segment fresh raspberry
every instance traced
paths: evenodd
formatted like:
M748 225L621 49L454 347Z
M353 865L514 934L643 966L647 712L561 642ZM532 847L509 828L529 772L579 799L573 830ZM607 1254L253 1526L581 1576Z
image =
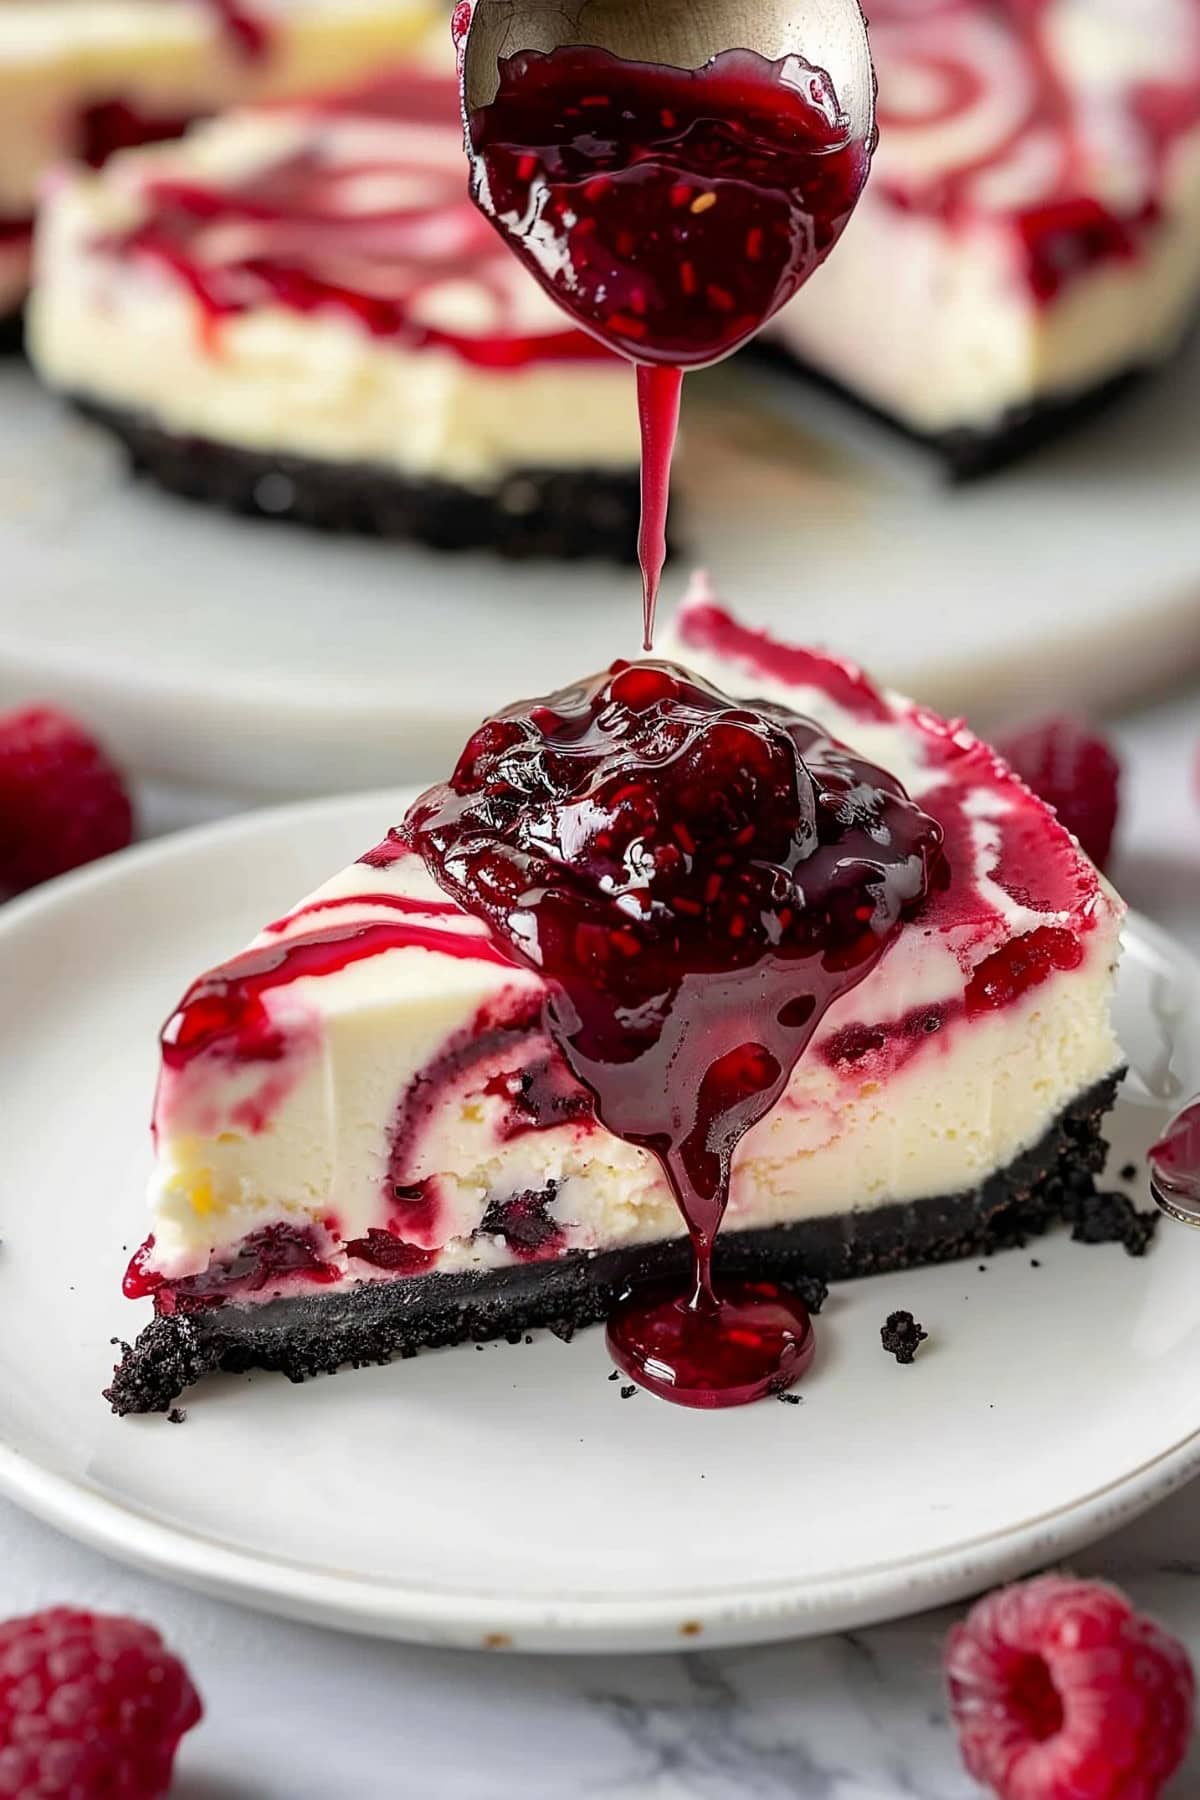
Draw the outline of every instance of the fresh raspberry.
M1048 718L1014 730L994 740L996 749L1034 793L1054 809L1063 825L1077 837L1082 847L1099 869L1105 866L1111 851L1119 804L1120 766L1108 742L1083 720L1066 716Z
M1191 1733L1195 1688L1192 1666L1185 1648L1151 1621L1134 1613L1130 1601L1113 1586L1050 1574L1000 1591L983 1599L951 1633L946 1647L946 1675L966 1769L1003 1800L1153 1800L1184 1759Z
M199 1721L203 1708L184 1667L165 1647L156 1630L136 1621L60 1608L0 1624L0 1796L25 1800L157 1800L168 1792L175 1753L182 1735Z
M132 834L132 808L122 777L98 744L70 717L50 707L37 706L0 715L0 900L128 844Z

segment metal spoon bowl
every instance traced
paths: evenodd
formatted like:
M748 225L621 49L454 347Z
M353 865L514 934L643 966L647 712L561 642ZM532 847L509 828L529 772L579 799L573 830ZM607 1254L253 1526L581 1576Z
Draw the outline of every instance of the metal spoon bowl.
M1200 1099L1196 1099L1175 1116L1163 1137L1150 1151L1150 1182L1151 1196L1161 1211L1173 1220L1200 1229Z
M875 83L864 19L857 0L572 0L476 0L461 47L463 101L467 114L493 100L499 83L498 62L524 50L548 52L560 46L585 45L605 49L624 59L697 69L726 49L750 49L773 61L794 54L829 74L854 142L866 142L874 128Z

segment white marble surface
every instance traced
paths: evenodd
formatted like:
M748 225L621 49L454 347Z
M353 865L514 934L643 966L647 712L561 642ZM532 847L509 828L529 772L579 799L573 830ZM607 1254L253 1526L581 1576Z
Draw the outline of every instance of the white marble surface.
M60 1600L137 1612L157 1622L188 1659L207 1704L207 1719L184 1746L175 1793L181 1800L565 1800L574 1795L629 1800L966 1800L976 1791L959 1768L941 1700L939 1646L949 1619L938 1614L817 1642L749 1651L646 1658L541 1659L417 1650L345 1637L263 1618L131 1573L0 1504L0 1616ZM1127 765L1125 824L1117 877L1132 902L1200 948L1200 691L1192 691L1117 726ZM1194 1487L1077 1560L1078 1568L1113 1576L1187 1640L1200 1663L1200 1509ZM149 795L146 816L152 830L214 812L216 803ZM1200 1750L1173 1789L1179 1800L1200 1793Z

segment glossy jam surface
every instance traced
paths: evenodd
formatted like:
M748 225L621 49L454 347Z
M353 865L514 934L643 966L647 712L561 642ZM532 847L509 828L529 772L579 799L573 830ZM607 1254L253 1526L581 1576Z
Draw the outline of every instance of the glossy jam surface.
M865 180L870 153L853 139L828 77L794 56L773 63L748 50L727 51L696 71L625 61L600 49L567 47L545 53L529 51L502 61L496 98L469 117L472 196L555 299L585 328L631 359L689 367L716 361L743 342L787 300L828 253L844 226Z
M145 183L140 223L112 241L118 254L162 264L190 291L200 308L205 336L216 350L223 323L257 307L276 305L304 314L341 314L374 336L394 338L406 348L441 348L485 369L519 368L534 360L597 359L605 354L589 337L552 318L536 294L529 308L524 278L467 199L454 81L406 70L345 94L280 114L298 118L295 137L273 157L240 176L163 175Z
M641 482L638 554L643 584L643 650L652 650L657 597L666 555L671 465L679 420L682 380L681 369L641 363L636 371L641 447Z
M811 1335L802 1306L773 1290L713 1287L712 1249L727 1204L732 1156L744 1133L774 1105L828 1006L869 974L905 915L923 899L940 856L941 832L892 778L831 740L818 725L780 707L742 705L671 664L617 664L608 673L488 720L470 741L450 782L423 795L408 815L405 832L443 888L487 924L508 955L546 977L548 1030L609 1130L656 1155L668 1178L692 1239L695 1272L690 1289L647 1302L637 1293L609 1325L616 1356L640 1380L695 1405L735 1404L799 1374Z

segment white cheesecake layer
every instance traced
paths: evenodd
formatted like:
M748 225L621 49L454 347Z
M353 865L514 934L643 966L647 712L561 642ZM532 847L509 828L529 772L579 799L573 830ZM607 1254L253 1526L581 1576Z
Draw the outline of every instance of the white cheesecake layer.
M347 1281L380 1278L381 1272L343 1248L373 1230L388 1230L429 1255L428 1268L446 1271L506 1265L520 1258L502 1235L480 1232L489 1204L554 1189L546 1210L561 1232L557 1251L595 1251L679 1236L682 1224L654 1159L614 1138L588 1117L513 1134L504 1078L538 1066L551 1051L540 1024L540 979L506 964L408 941L329 975L302 977L265 993L269 1027L287 1042L285 1057L238 1065L220 1045L163 1074L156 1113L157 1165L151 1191L154 1243L147 1267L171 1281L202 1272L250 1233L280 1221L308 1231ZM935 814L954 785L970 837L954 868L959 897L903 929L868 979L830 1009L775 1111L746 1136L735 1162L729 1229L768 1226L968 1191L1041 1140L1063 1109L1120 1065L1110 1014L1122 906L1047 811L964 732L951 756L924 716L889 696L893 717L867 721L833 701L825 689L777 682L794 707L819 716L858 751L890 766ZM417 857L407 854L386 868L352 865L256 942L259 946L304 943L313 931L395 921L398 898L406 925L452 933L463 948L487 943L480 923L452 911ZM1012 939L1045 927L1073 932L1081 945L1078 966L1054 972L1013 1003L980 1012L963 1006L973 971ZM1071 903L1052 910L1010 897L1003 885L1007 840L1034 825L1071 877ZM762 673L725 658L726 687L761 694ZM846 1042L863 1026L876 1034L874 1046L847 1053ZM521 1021L494 1042L485 1034L505 1019Z
M80 107L120 100L146 115L170 120L210 113L237 102L290 95L342 83L404 53L426 33L438 10L431 0L262 0L251 9L267 23L267 50L257 58L240 51L214 5L205 0L10 0L0 8L0 214L32 213L44 171L76 152L75 122Z
M1152 366L1174 353L1200 304L1200 14L1190 0L1049 0L1040 8L940 1L914 9L900 0L885 0L872 11L872 42L880 83L881 136L871 178L837 252L771 328L777 341L855 394L921 434L993 429L1011 412L1077 396L1128 370ZM1031 278L1026 226L1061 206L1066 249L1085 243L1090 202L1129 223L1126 251L1082 257L1051 296L1039 297ZM1160 148L1143 112L1144 95L1155 88L1174 97ZM1049 89L1037 73L1041 60L1058 86Z
M599 350L564 357L553 350L568 328L560 312L472 210L465 196L460 129L449 108L445 128L341 119L290 108L278 113L242 113L198 129L180 144L119 155L101 174L75 173L58 181L47 196L38 232L36 283L27 327L32 357L45 380L67 392L148 416L168 430L250 450L295 454L333 463L367 462L414 479L443 479L484 492L519 470L635 468L639 452L636 407L626 365ZM113 252L112 240L144 216L146 184L161 176L236 184L317 140L329 161L393 161L396 174L373 178L362 204L418 208L454 194L429 241L430 254L451 262L462 252L462 272L428 283L414 302L413 322L472 345L490 340L521 345L520 355L503 367L437 342L410 348L402 336L377 335L336 305L315 313L264 302L222 318L212 331L188 286L160 262ZM211 255L241 254L243 226L218 221L211 234Z

